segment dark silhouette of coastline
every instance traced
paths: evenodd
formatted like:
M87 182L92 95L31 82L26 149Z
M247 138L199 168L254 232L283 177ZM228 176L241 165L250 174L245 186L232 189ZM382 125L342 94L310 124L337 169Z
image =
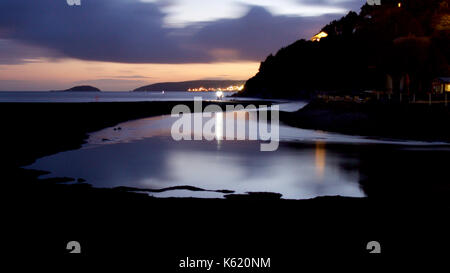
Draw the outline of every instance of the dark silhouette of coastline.
M450 142L450 108L441 103L432 105L424 104L394 103L386 103L374 101L367 103L360 103L340 101L328 101L316 99L312 101L303 108L295 112L280 112L280 120L289 125L297 127L343 133L345 134L409 140L439 141Z
M173 82L169 82L157 83L144 86L137 88L132 91L186 91L191 88L191 89L196 88L202 87L207 88L226 88L230 86L239 86L244 84L246 82L243 80L194 80L196 81Z
M381 5L363 5L360 13L350 12L345 16L328 24L321 30L329 35L319 41L300 40L280 50L274 55L270 55L261 63L258 73L247 81L243 92L235 95L240 96L272 98L312 98L319 92L337 92L345 94L367 90L424 94L431 91L433 78L450 76L449 63L450 56L449 47L450 40L448 24L449 0L424 0L402 1L384 0ZM397 6L401 1L401 7Z
M188 256L211 256L215 257L259 255L273 258L272 272L286 268L298 268L298 257L323 257L338 257L355 255L364 259L369 257L365 248L367 241L378 240L385 246L384 255L439 254L441 249L436 246L449 240L445 222L449 206L447 198L449 190L443 174L446 154L436 153L437 165L431 162L422 169L417 167L420 162L413 157L409 161L400 156L388 158L389 172L383 172L385 156L393 153L373 146L380 154L367 153L367 161L362 167L361 186L369 198L323 197L306 200L284 200L276 193L252 193L248 195L231 195L226 199L154 198L143 192L124 188L96 188L77 178L37 179L44 172L21 169L20 166L29 164L37 158L61 151L80 147L88 132L115 125L121 121L168 113L176 102L138 102L129 103L1 103L0 112L4 118L2 139L2 182L7 198L6 221L12 229L7 231L12 242L9 252L20 253L22 257L57 254L62 257L66 255L65 244L71 240L79 240L86 256L131 257L135 262L146 261L152 269L171 272L177 270L177 259ZM39 247L39 252L23 252L31 244ZM350 154L365 154L361 147L355 146ZM430 177L425 175L430 171L435 175ZM413 167L416 171L411 173L409 167ZM345 168L361 167L349 165Z
M197 187L185 185L186 186L177 186L158 189L139 188L122 186L113 189L120 190L131 192L153 192L157 193L174 190L181 190L198 191L215 192L222 193L231 194L235 191L227 190L208 190Z
M100 92L102 91L98 88L91 86L86 85L84 86L76 86L62 91L67 92Z

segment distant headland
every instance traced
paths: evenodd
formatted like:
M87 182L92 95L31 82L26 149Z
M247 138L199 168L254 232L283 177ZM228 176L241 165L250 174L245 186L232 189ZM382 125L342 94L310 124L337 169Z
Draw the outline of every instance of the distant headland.
M101 90L99 88L87 85L82 85L84 86L75 86L71 88L64 90L52 90L49 92L101 92Z
M92 86L86 85L82 85L84 86L75 86L71 88L62 91L70 92L68 91L85 92L100 92L102 91L98 88Z
M229 90L234 91L238 90L245 82L245 80L193 80L195 81L173 82L167 82L157 83L137 88L132 91L190 91L188 90L211 91L217 89L222 89L225 91L231 87L235 88L236 90Z

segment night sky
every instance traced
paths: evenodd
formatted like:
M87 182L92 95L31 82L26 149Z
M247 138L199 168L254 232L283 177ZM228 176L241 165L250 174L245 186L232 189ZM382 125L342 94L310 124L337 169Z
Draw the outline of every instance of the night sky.
M1 0L0 5L0 90L8 91L19 90L44 90L62 88L75 84L93 84L104 90L129 90L144 84L163 81L174 81L198 79L246 79L257 72L258 64L269 54L301 38L309 38L328 22L345 14L350 10L358 11L365 2L360 0L224 0L220 1L202 0L141 1L135 0L81 0L81 6L68 6L65 0Z

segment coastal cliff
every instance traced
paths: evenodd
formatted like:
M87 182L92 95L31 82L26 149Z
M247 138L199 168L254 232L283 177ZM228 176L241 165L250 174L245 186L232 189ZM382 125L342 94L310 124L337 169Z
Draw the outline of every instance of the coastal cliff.
M275 98L310 98L318 92L337 92L346 93L350 91L377 90L383 91L387 89L386 82L390 79L392 92L399 91L402 82L408 81L407 90L414 93L424 93L430 91L432 79L450 75L449 63L450 51L448 46L450 41L449 0L432 0L394 1L384 0L381 5L364 5L359 14L350 12L339 20L334 21L322 28L323 38L314 41L300 40L280 50L274 55L270 55L261 63L258 73L247 81L243 91L239 96Z

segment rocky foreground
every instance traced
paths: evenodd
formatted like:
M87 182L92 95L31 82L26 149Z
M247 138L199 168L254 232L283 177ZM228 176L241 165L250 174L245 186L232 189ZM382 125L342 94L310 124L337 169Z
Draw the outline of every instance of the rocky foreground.
M279 272L287 268L301 269L308 264L317 267L328 266L322 261L332 258L340 257L350 264L354 264L356 256L361 261L375 262L366 249L367 242L375 240L382 244L384 258L412 255L444 255L449 237L446 221L449 209L447 201L423 194L403 196L400 190L390 193L384 190L397 181L397 176L391 181L369 181L374 198L325 197L308 200L285 200L269 195L234 196L228 199L153 198L144 193L138 193L121 188L111 189L94 188L81 180L68 184L66 179L37 180L41 172L23 170L20 166L27 165L37 158L60 151L79 148L88 132L115 125L122 121L171 112L171 103L113 103L31 104L21 103L1 104L0 111L3 118L1 140L3 154L2 191L6 205L3 219L7 226L6 247L10 254L24 258L28 256L64 257L67 253L66 243L73 240L80 242L83 256L93 257L108 256L108 262L129 260L134 264L142 264L153 270L177 272L180 259L202 257L221 259L225 257L270 257L272 267L264 272ZM39 246L39 251L29 251L31 246Z

